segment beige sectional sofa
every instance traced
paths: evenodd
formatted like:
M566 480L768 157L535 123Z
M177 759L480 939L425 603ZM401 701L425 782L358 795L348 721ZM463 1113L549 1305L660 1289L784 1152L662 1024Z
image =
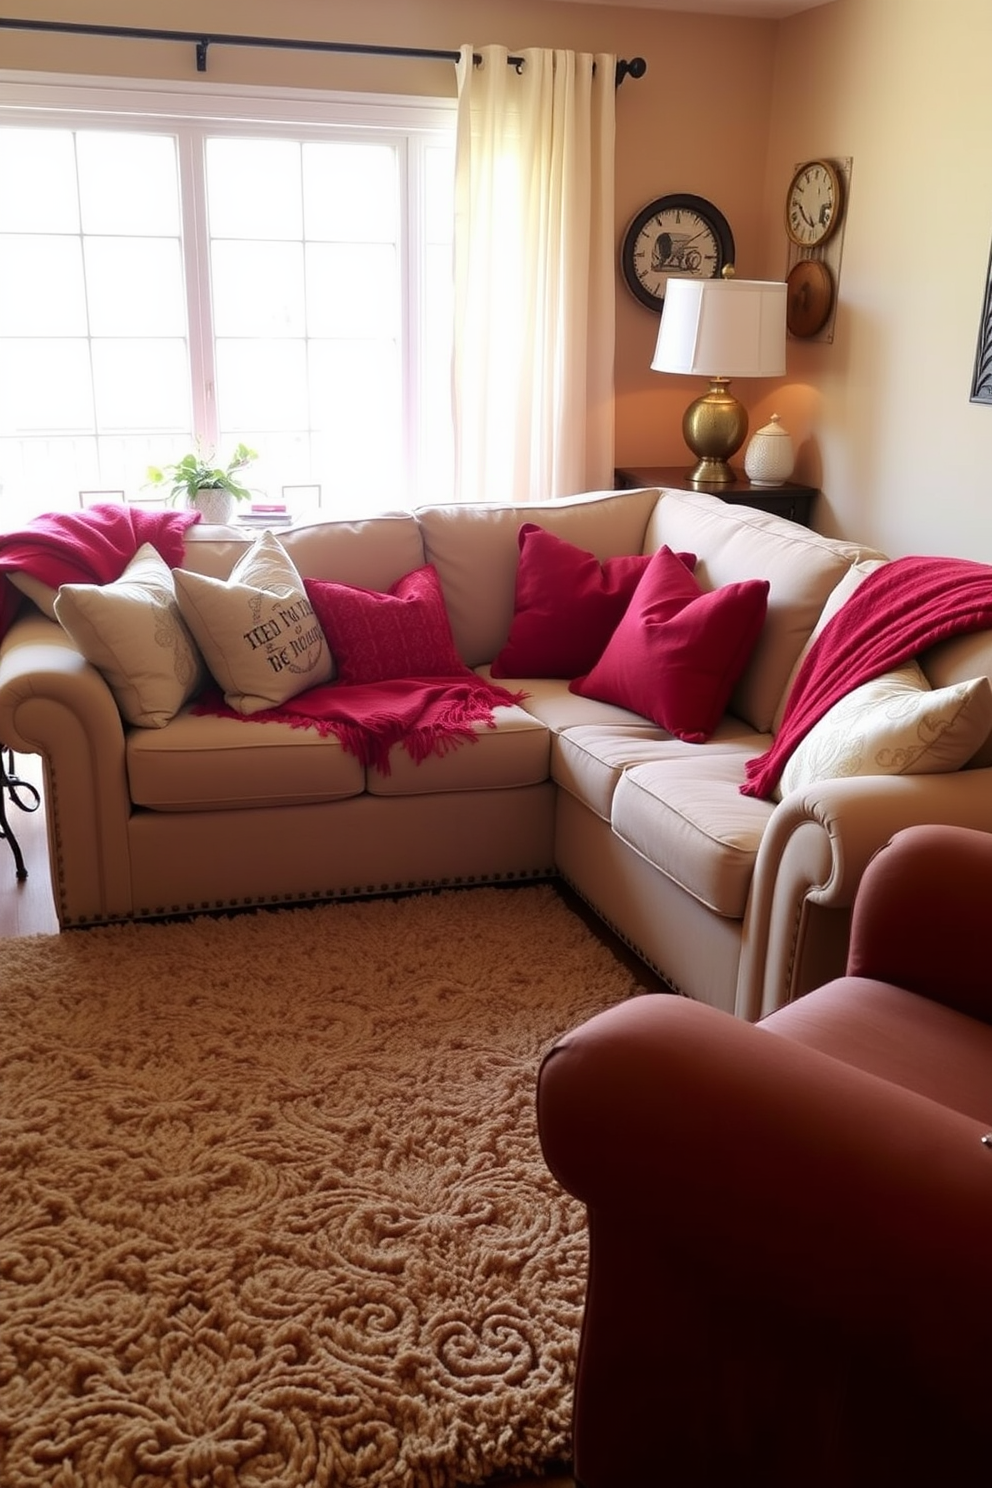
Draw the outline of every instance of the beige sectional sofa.
M768 748L799 659L822 615L881 554L703 494L651 489L589 495L537 506L443 506L295 527L276 534L302 575L381 591L424 563L437 568L457 649L468 665L484 673L505 643L513 620L520 524L532 522L598 557L652 553L662 545L697 555L696 576L705 590L752 578L768 580L768 610L761 636L711 739L687 744L629 710L574 694L562 679L507 679L526 699L496 710L496 728L479 727L477 741L416 764L397 745L388 775L364 767L333 738L280 723L197 715L187 706L164 728L128 728L102 675L87 663L57 622L26 601L0 647L0 740L43 758L54 899L61 927L449 885L513 882L559 874L677 990L748 1018L789 1001L842 968L853 892L868 858L896 827L928 819L992 825L992 773L983 767L944 774L830 780L791 792L778 802L741 795L745 762ZM254 538L250 531L195 527L188 533L183 568L224 579ZM990 669L985 636L948 643L931 662L941 685Z

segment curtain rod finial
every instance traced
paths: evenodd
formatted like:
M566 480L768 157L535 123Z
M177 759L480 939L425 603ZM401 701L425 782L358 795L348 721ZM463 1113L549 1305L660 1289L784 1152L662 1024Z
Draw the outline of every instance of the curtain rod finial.
M635 79L643 77L647 70L647 64L645 59L641 57L635 57L629 60L622 59L617 62L615 82L618 87L628 75Z

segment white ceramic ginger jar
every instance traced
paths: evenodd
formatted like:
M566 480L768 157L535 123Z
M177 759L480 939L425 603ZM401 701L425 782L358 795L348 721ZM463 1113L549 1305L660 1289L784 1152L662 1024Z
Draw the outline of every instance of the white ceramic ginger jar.
M791 438L781 425L777 414L773 414L768 423L755 432L746 449L744 463L746 473L752 484L766 486L782 485L791 475L794 467L794 453Z

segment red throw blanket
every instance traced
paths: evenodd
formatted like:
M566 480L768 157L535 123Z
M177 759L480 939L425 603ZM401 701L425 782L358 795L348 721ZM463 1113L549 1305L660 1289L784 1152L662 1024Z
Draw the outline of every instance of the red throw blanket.
M464 742L476 742L475 722L494 728L493 707L518 703L526 694L501 688L468 671L462 676L395 679L368 684L324 684L305 691L276 708L244 716L227 707L218 691L203 693L190 710L195 713L242 718L245 722L278 721L297 727L313 727L323 736L334 733L346 751L384 775L390 775L389 750L399 742L416 763L432 755L443 755Z
M889 671L938 642L956 634L992 628L992 566L965 559L913 556L894 560L871 572L827 625L809 651L797 675L775 741L765 754L747 763L743 795L770 798L787 759L812 727L840 698L858 686Z
M77 512L51 513L38 517L21 530L0 535L0 636L5 634L23 598L8 580L7 573L18 570L56 589L63 583L109 583L119 577L143 543L151 543L171 568L183 562L186 530L201 518L199 511L166 511L106 503Z

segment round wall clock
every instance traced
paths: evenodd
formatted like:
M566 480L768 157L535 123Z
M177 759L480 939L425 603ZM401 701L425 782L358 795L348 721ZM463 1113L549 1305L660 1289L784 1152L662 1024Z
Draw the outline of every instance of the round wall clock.
M735 252L734 239L726 219L714 205L703 198L689 194L670 194L650 202L635 217L625 232L621 252L621 267L625 283L636 298L650 309L660 313L663 306L666 285L669 277L718 278L726 264L733 265Z
M788 330L796 337L807 338L816 335L827 322L832 308L834 295L833 280L828 266L818 259L801 259L793 266L787 277L786 318Z
M842 188L839 173L830 162L823 160L812 160L799 167L794 175L787 191L785 211L786 230L793 243L802 248L813 248L826 241L839 224L842 207Z

